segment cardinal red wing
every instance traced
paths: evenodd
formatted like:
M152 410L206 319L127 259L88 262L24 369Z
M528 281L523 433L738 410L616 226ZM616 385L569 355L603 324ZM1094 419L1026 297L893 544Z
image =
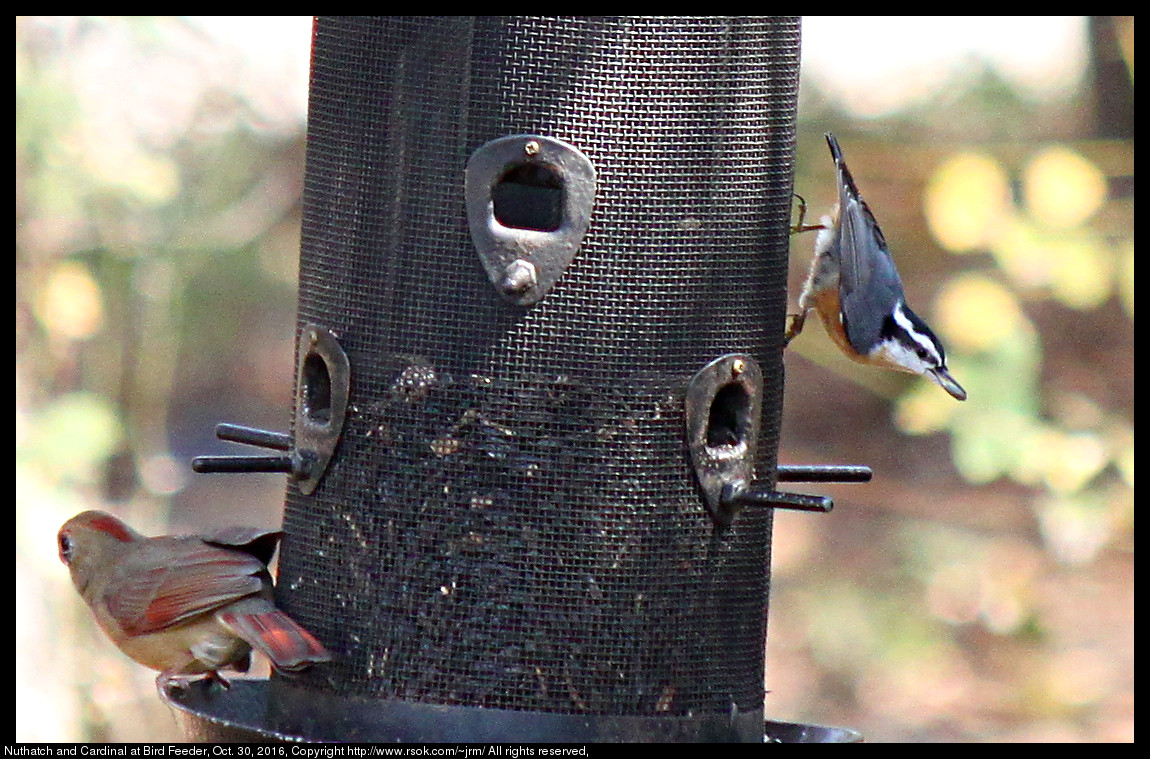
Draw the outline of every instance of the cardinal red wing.
M219 608L236 600L259 592L264 585L260 575L267 567L257 558L245 552L211 545L196 537L151 538L119 564L102 596L104 604L111 615L126 633L136 635L159 631L193 617Z

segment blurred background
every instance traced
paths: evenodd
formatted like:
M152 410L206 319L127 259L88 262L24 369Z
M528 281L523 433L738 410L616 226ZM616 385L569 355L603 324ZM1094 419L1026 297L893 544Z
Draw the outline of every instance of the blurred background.
M790 346L781 462L868 464L876 471L871 485L825 487L837 503L832 515L777 514L766 682L770 718L853 727L871 741L1133 741L1133 347L1133 17L805 18L795 185L815 221L835 200L833 169L822 134L833 130L895 253L912 305L938 332L970 400L960 405L928 381L851 364L814 323ZM154 673L128 661L99 633L56 556L55 532L67 518L88 507L113 511L144 533L185 532L225 523L280 524L283 475L191 476L192 455L241 452L213 437L220 420L287 431L292 401L295 301L311 26L310 17L17 17L16 27L16 736L19 741L180 740L173 718L154 693ZM792 238L791 303L806 273L814 235Z

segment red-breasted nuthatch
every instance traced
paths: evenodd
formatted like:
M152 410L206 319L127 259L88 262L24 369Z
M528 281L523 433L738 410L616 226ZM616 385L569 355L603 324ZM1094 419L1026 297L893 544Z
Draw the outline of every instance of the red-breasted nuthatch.
M863 200L843 159L841 150L834 136L827 132L826 138L836 165L839 201L831 215L822 217L822 226L801 229L819 229L811 269L798 302L799 312L789 316L786 328L787 344L801 332L808 311L813 308L818 312L829 335L848 357L858 362L930 377L957 400L966 400L966 392L948 372L943 346L924 321L906 305L903 285L884 237L871 211Z

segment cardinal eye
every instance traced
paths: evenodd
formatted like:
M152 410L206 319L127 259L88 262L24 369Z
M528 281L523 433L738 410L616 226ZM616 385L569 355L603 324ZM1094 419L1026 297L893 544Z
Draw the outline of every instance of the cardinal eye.
M68 563L71 557L73 546L73 544L69 535L65 533L61 533L58 537L58 542L59 556L63 562Z

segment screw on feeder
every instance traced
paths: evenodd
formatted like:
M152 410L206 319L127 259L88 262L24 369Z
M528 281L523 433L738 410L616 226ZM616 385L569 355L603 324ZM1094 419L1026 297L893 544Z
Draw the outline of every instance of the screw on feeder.
M537 275L535 267L531 262L524 259L516 259L504 269L504 276L499 285L501 291L507 295L520 295L535 287L537 280Z
M534 140L529 140L524 146L524 153L529 156L534 156L539 153L541 148L539 142Z

